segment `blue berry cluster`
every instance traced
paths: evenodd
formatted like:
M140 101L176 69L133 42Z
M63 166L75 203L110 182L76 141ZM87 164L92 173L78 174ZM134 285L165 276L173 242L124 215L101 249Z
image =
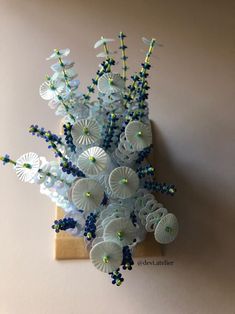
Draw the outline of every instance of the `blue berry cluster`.
M123 279L122 275L119 271L120 269L118 268L117 270L111 273L109 273L111 276L112 280L112 284L117 284L115 285L120 286L124 280L124 277Z
M112 141L113 143L113 138L115 131L118 127L116 123L118 120L117 114L111 113L109 114L108 115L108 122L103 132L103 138L104 138L103 142L102 147L106 150L111 147Z
M67 146L70 150L72 152L76 152L76 147L73 142L73 139L71 133L72 127L71 123L67 123L63 125L64 133L65 137L65 141L67 145Z
M123 256L122 265L124 270L129 269L127 270L132 270L132 266L134 265L134 262L132 258L132 254L129 247L128 246L124 246L123 249Z
M133 210L130 214L130 218L134 226L136 226L137 222L137 217L134 211Z
M3 163L3 165L5 165L11 161L10 158L11 157L7 154L3 155L5 156L0 157L0 159Z
M155 171L154 167L151 166L151 165L147 165L143 167L139 167L136 171L140 179L145 177L146 175L153 176L154 174L154 169Z
M150 153L153 146L154 145L150 145L150 146L143 149L143 150L139 152L138 157L136 161L137 164L140 164Z
M95 79L92 79L92 84L87 87L88 91L88 94L83 95L83 96L85 100L89 100L91 97L90 98L90 93L94 93L95 89L94 86L97 86L99 78L105 73L110 72L110 67L114 65L115 65L115 60L113 58L109 58L107 59L101 63L101 69L97 71L97 75Z
M85 224L85 230L84 235L87 239L89 241L95 238L96 236L96 221L97 215L93 213L91 213L87 216Z
M76 227L77 221L72 218L68 217L70 218L58 219L60 220L55 220L53 226L52 224L52 229L54 229L56 233L58 233L63 230L64 231L68 229L74 229Z
M145 181L144 185L144 189L145 188L152 191L157 192L161 192L161 193L173 196L175 194L176 190L175 185L171 184L155 182L151 181Z
M66 174L71 174L75 177L85 177L85 175L78 167L71 163L73 162L69 161L64 157L63 156L63 160L60 165L60 166L63 172L68 173Z
M33 135L37 135L39 137L43 138L47 142L63 145L62 140L63 139L55 134L51 133L51 131L45 131L45 129L43 128L39 128L38 125L31 125L29 129L29 133L31 133ZM49 148L51 148L50 146Z

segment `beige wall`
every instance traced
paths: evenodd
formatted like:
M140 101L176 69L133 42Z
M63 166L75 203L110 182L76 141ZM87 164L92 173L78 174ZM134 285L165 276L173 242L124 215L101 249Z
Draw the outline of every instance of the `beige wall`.
M140 38L154 36L165 45L156 52L152 65L150 111L155 124L155 157L160 179L176 183L178 190L176 198L158 197L178 216L180 223L180 233L177 241L166 248L166 257L174 262L174 267L137 266L127 275L125 284L119 288L111 286L109 278L98 272L88 261L57 262L53 260L53 233L50 227L54 217L54 209L49 200L39 194L37 186L25 185L19 182L10 168L1 168L0 185L1 202L0 237L0 314L71 314L110 313L151 314L155 313L186 314L230 314L235 313L234 226L234 157L233 153L234 87L234 6L231 1L169 1L165 0L123 1L37 0L0 0L0 113L1 117L0 132L0 151L17 156L29 150L49 156L45 144L27 134L28 125L35 122L55 131L59 128L57 119L38 94L38 88L48 70L48 63L43 59L56 47L70 47L82 82L82 90L87 85L97 66L93 44L101 35L114 37L121 29L128 34L128 53L132 70L136 69L139 62L143 56Z

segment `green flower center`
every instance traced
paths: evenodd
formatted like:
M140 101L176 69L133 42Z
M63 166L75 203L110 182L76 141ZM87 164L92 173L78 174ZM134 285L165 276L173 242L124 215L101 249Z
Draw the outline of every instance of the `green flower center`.
M89 156L89 159L91 162L95 162L96 161L95 157L91 156Z
M105 256L103 257L103 261L105 264L109 263L110 258L108 257L110 256Z

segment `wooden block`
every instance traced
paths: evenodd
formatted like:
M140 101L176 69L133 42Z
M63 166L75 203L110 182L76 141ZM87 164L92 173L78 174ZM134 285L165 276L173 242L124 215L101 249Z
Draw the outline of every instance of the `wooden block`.
M88 259L89 255L85 247L83 238L74 237L70 235L65 232L56 233L55 242L55 259L59 260L74 259ZM152 233L148 233L146 238L142 243L138 244L135 250L134 257L138 258L141 257L156 257L162 255L162 248L160 244L156 242ZM56 219L61 219L64 215L63 209L56 208Z

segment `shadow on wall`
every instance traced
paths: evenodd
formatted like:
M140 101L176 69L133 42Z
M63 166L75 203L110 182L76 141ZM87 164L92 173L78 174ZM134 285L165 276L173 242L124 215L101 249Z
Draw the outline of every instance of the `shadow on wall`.
M233 247L235 214L232 210L231 204L226 204L222 197L213 193L213 186L207 184L202 179L200 182L200 171L190 167L174 163L174 156L170 156L169 152L162 133L154 122L152 122L154 149L150 160L156 170L156 179L161 182L175 183L178 191L174 197L160 195L156 198L163 203L169 211L175 214L179 221L180 228L178 238L171 244L164 247L164 256L167 258L173 258L178 266L183 268L185 272L192 271L194 276L200 275L212 285L217 285L221 289L232 288L233 282L231 277L226 277L221 271L221 264L225 263L224 267L231 267L235 257L235 252L227 248ZM182 277L182 273L179 273L180 278ZM207 182L213 182L212 179Z

